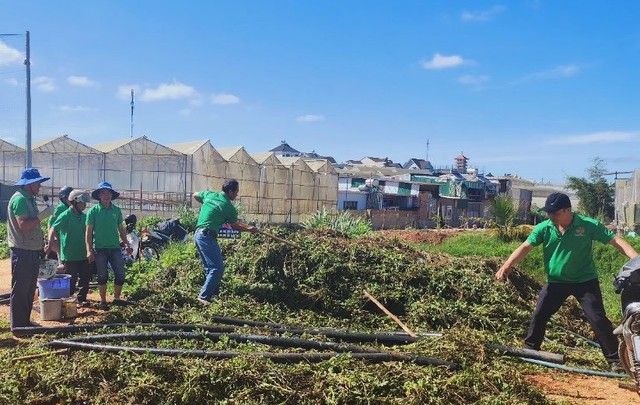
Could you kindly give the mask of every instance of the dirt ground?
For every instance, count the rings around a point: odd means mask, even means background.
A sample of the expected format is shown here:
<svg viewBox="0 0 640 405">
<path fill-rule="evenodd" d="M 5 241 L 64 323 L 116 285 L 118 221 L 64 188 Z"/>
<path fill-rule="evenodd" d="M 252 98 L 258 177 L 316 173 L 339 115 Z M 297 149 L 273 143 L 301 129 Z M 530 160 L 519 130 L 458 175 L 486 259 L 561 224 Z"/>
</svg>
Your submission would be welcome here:
<svg viewBox="0 0 640 405">
<path fill-rule="evenodd" d="M 619 387 L 620 380 L 602 377 L 581 375 L 542 368 L 539 374 L 530 375 L 530 382 L 544 391 L 554 400 L 565 401 L 572 404 L 587 405 L 628 405 L 640 403 L 640 397 L 635 392 Z M 37 312 L 32 312 L 32 320 L 44 326 L 51 326 L 69 324 L 80 322 L 94 322 L 100 319 L 104 312 L 91 308 L 78 308 L 78 317 L 69 320 L 59 321 L 41 321 Z M 415 241 L 423 241 L 427 243 L 440 243 L 451 233 L 457 230 L 443 232 L 407 231 L 385 231 L 394 236 L 405 239 L 410 238 Z M 0 260 L 0 294 L 8 293 L 10 289 L 10 261 L 6 260 Z M 9 319 L 9 305 L 0 305 L 0 318 Z M 96 292 L 92 292 L 88 298 L 98 303 L 99 299 Z"/>
</svg>

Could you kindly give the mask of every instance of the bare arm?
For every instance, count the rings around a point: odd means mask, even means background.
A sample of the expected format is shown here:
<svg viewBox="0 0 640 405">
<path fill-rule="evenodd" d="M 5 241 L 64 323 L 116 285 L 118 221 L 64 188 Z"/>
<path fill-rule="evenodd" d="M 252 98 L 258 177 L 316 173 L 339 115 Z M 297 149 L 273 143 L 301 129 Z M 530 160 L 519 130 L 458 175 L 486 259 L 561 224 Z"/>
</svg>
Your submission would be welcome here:
<svg viewBox="0 0 640 405">
<path fill-rule="evenodd" d="M 248 231 L 246 232 L 256 233 L 260 231 L 254 226 L 248 225 L 243 223 L 239 221 L 237 221 L 237 222 L 230 224 L 233 229 L 239 231 Z"/>
<path fill-rule="evenodd" d="M 50 227 L 47 238 L 47 243 L 45 251 L 45 253 L 49 253 L 49 252 L 54 244 L 54 239 L 56 235 L 56 232 L 54 228 L 52 227 Z"/>
<path fill-rule="evenodd" d="M 90 263 L 93 262 L 94 258 L 93 243 L 93 225 L 91 225 L 87 224 L 86 227 L 85 238 L 87 254 L 87 258 Z"/>
<path fill-rule="evenodd" d="M 609 243 L 616 248 L 619 252 L 625 255 L 630 259 L 632 259 L 638 256 L 638 254 L 632 246 L 627 242 L 623 239 L 616 235 Z"/>
<path fill-rule="evenodd" d="M 509 257 L 497 272 L 495 276 L 497 280 L 501 280 L 507 277 L 511 270 L 511 268 L 517 264 L 526 257 L 526 255 L 535 247 L 525 241 L 519 247 L 515 249 Z"/>
</svg>

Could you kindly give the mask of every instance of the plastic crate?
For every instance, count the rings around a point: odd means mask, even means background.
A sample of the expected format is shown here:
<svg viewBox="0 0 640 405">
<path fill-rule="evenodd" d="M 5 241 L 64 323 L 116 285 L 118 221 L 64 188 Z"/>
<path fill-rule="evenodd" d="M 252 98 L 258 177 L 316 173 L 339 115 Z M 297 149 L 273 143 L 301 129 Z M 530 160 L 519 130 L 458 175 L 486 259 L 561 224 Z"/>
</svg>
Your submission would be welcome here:
<svg viewBox="0 0 640 405">
<path fill-rule="evenodd" d="M 42 299 L 55 299 L 69 297 L 70 295 L 70 287 L 71 275 L 65 274 L 56 274 L 52 279 L 38 279 L 38 283 L 39 297 Z"/>
</svg>

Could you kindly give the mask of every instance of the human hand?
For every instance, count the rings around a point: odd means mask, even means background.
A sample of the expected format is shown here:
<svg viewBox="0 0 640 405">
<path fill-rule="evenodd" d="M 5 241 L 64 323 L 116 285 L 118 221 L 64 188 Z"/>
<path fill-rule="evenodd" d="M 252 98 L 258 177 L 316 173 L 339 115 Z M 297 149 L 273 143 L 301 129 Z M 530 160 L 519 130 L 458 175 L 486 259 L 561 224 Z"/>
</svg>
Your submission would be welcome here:
<svg viewBox="0 0 640 405">
<path fill-rule="evenodd" d="M 95 262 L 94 261 L 95 259 L 94 252 L 93 250 L 88 250 L 87 253 L 87 259 L 89 263 Z"/>
<path fill-rule="evenodd" d="M 502 280 L 506 278 L 507 278 L 511 270 L 511 267 L 509 266 L 504 265 L 500 267 L 500 269 L 496 272 L 495 276 L 496 280 Z"/>
</svg>

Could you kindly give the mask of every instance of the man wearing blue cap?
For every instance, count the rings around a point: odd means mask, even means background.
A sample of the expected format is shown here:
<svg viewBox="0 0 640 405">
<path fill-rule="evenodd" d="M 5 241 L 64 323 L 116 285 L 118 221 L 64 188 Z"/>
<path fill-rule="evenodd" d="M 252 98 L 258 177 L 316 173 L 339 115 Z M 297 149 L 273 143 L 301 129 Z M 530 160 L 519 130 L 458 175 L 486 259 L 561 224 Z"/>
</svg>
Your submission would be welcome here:
<svg viewBox="0 0 640 405">
<path fill-rule="evenodd" d="M 619 361 L 617 340 L 613 333 L 613 327 L 605 312 L 597 271 L 592 254 L 594 241 L 612 245 L 621 253 L 632 259 L 638 255 L 634 248 L 595 219 L 573 213 L 569 197 L 562 193 L 552 193 L 548 197 L 542 210 L 546 211 L 549 219 L 542 222 L 535 227 L 527 240 L 518 247 L 496 273 L 496 279 L 500 280 L 507 277 L 512 267 L 521 261 L 535 246 L 542 245 L 545 269 L 547 274 L 547 282 L 539 293 L 538 299 L 524 343 L 530 349 L 539 350 L 544 338 L 547 323 L 569 296 L 574 296 L 580 304 L 600 344 L 602 352 L 611 366 L 612 371 L 621 371 L 622 367 Z"/>
<path fill-rule="evenodd" d="M 119 305 L 125 304 L 120 297 L 125 278 L 125 267 L 119 240 L 126 245 L 128 254 L 133 253 L 127 239 L 121 209 L 111 201 L 118 198 L 120 194 L 114 190 L 111 184 L 107 182 L 101 182 L 91 194 L 92 198 L 99 200 L 99 204 L 92 206 L 86 214 L 86 240 L 87 258 L 90 264 L 95 260 L 98 279 L 98 285 L 101 301 L 99 308 L 104 309 L 109 309 L 106 299 L 106 285 L 108 278 L 108 264 L 110 264 L 114 275 L 114 304 Z"/>
<path fill-rule="evenodd" d="M 17 327 L 26 327 L 31 326 L 30 317 L 33 305 L 33 299 L 36 288 L 40 257 L 44 247 L 44 238 L 40 226 L 41 221 L 47 218 L 52 212 L 51 206 L 39 213 L 35 197 L 40 192 L 41 183 L 50 179 L 49 177 L 43 177 L 36 168 L 28 168 L 22 171 L 20 180 L 15 184 L 21 187 L 13 195 L 8 203 L 7 224 L 8 243 L 10 248 L 12 279 L 11 280 L 10 309 L 10 325 L 12 330 Z"/>
</svg>

